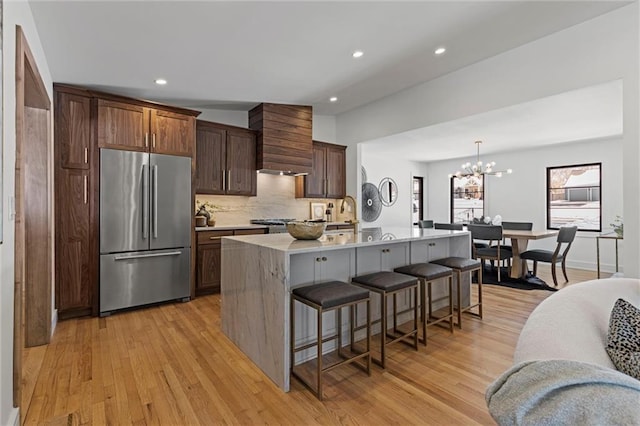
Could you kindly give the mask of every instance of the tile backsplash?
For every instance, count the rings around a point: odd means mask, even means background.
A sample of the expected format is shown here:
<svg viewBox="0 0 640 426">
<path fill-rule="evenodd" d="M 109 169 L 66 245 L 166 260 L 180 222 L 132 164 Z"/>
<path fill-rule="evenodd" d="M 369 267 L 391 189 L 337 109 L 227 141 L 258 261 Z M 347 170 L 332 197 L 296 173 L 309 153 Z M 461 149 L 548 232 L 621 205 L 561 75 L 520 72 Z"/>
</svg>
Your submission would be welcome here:
<svg viewBox="0 0 640 426">
<path fill-rule="evenodd" d="M 344 220 L 344 218 L 338 218 L 341 199 L 295 199 L 295 177 L 265 174 L 260 173 L 257 177 L 257 197 L 208 195 L 196 194 L 196 203 L 207 201 L 220 207 L 220 211 L 215 212 L 216 226 L 227 226 L 243 224 L 248 224 L 251 219 L 268 218 L 293 218 L 302 220 L 311 218 L 310 202 L 321 202 L 325 203 L 334 202 L 333 220 Z"/>
</svg>

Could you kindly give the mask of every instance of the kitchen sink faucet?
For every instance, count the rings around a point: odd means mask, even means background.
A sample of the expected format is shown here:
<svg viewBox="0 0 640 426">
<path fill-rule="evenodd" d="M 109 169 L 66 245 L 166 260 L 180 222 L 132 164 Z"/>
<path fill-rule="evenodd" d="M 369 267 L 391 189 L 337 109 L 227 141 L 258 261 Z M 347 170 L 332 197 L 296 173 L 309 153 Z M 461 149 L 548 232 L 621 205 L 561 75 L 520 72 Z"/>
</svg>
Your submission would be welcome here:
<svg viewBox="0 0 640 426">
<path fill-rule="evenodd" d="M 352 196 L 348 195 L 346 195 L 343 199 L 341 204 L 340 211 L 341 215 L 345 210 L 345 202 L 350 201 L 353 206 L 353 219 L 348 222 L 351 223 L 354 225 L 354 232 L 359 232 L 359 222 L 357 218 L 357 202 Z"/>
</svg>

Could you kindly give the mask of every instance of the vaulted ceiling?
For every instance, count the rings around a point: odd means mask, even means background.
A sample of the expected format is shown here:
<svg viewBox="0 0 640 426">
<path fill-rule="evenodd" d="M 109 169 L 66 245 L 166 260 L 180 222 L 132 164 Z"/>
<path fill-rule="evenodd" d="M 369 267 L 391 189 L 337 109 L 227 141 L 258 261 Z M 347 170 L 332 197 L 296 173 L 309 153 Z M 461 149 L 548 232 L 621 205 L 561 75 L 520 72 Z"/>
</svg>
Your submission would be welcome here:
<svg viewBox="0 0 640 426">
<path fill-rule="evenodd" d="M 84 85 L 127 95 L 192 107 L 246 110 L 260 102 L 271 102 L 312 105 L 316 114 L 336 115 L 584 21 L 629 3 L 625 1 L 423 1 L 353 2 L 331 1 L 318 2 L 226 1 L 30 1 L 31 7 L 54 81 Z M 445 54 L 436 57 L 434 51 L 439 45 L 448 48 Z M 168 79 L 168 85 L 158 86 L 153 82 L 158 78 Z M 364 54 L 359 60 L 351 57 L 354 50 L 362 50 Z M 338 102 L 329 103 L 330 96 L 338 96 Z"/>
</svg>

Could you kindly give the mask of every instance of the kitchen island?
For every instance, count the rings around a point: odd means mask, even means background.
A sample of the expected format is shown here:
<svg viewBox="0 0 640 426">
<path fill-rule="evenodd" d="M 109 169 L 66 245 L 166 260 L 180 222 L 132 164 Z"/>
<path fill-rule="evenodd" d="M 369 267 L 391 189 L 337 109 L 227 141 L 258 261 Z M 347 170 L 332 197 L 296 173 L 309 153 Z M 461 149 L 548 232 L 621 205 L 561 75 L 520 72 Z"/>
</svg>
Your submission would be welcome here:
<svg viewBox="0 0 640 426">
<path fill-rule="evenodd" d="M 310 241 L 296 240 L 288 234 L 275 234 L 226 237 L 222 239 L 221 313 L 222 330 L 254 363 L 284 391 L 289 391 L 290 290 L 295 287 L 330 280 L 349 281 L 355 275 L 393 269 L 410 263 L 423 262 L 450 256 L 471 257 L 471 239 L 469 231 L 401 228 L 368 228 L 360 232 L 326 233 L 319 239 Z M 311 312 L 296 305 L 296 341 L 307 341 L 314 335 L 315 319 Z M 470 274 L 463 274 L 461 297 L 463 306 L 470 305 Z M 435 285 L 433 297 L 435 307 L 444 306 L 447 302 L 445 286 Z M 335 326 L 332 316 L 323 322 L 325 334 L 331 332 Z M 372 318 L 376 318 L 380 301 L 372 298 Z M 316 354 L 303 352 L 297 355 L 302 359 L 308 359 Z M 408 306 L 409 300 L 399 300 L 401 306 Z M 345 344 L 349 340 L 345 334 Z"/>
</svg>

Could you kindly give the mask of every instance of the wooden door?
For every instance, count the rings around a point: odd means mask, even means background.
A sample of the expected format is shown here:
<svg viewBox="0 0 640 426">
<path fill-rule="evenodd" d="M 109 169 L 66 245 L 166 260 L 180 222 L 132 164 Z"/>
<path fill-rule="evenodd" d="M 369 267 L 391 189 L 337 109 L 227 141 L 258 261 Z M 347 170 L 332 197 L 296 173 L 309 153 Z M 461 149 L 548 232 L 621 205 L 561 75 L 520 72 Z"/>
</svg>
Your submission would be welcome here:
<svg viewBox="0 0 640 426">
<path fill-rule="evenodd" d="M 90 108 L 91 98 L 62 92 L 57 92 L 56 97 L 55 120 L 55 146 L 60 152 L 60 166 L 64 168 L 85 169 L 89 169 L 89 162 L 91 145 L 90 140 L 91 125 Z"/>
<path fill-rule="evenodd" d="M 99 99 L 98 104 L 98 146 L 102 148 L 108 148 L 138 151 L 148 151 L 149 141 L 149 116 L 148 109 L 140 106 L 130 104 Z"/>
<path fill-rule="evenodd" d="M 319 198 L 325 198 L 326 194 L 326 160 L 327 152 L 326 147 L 322 145 L 314 144 L 312 154 L 312 172 L 305 177 L 305 197 L 312 198 L 314 197 Z"/>
<path fill-rule="evenodd" d="M 257 184 L 256 167 L 256 139 L 254 133 L 247 131 L 237 131 L 229 130 L 227 133 L 227 141 L 226 156 L 227 182 L 226 193 L 230 195 L 244 195 L 255 196 Z"/>
<path fill-rule="evenodd" d="M 90 206 L 91 196 L 89 188 L 90 182 L 90 177 L 87 171 L 70 169 L 58 169 L 56 188 L 56 275 L 56 302 L 60 318 L 90 314 L 92 305 L 92 280 L 90 274 L 91 257 L 90 240 Z"/>
<path fill-rule="evenodd" d="M 191 157 L 193 153 L 195 142 L 195 118 L 190 116 L 162 110 L 150 110 L 151 130 L 151 152 L 163 154 L 175 155 Z"/>
<path fill-rule="evenodd" d="M 21 154 L 24 180 L 21 218 L 24 222 L 24 283 L 26 304 L 24 312 L 28 325 L 25 329 L 25 343 L 27 347 L 45 344 L 49 342 L 51 330 L 51 261 L 52 257 L 50 240 L 51 236 L 51 211 L 49 205 L 49 184 L 48 149 L 50 141 L 49 128 L 49 110 L 24 106 L 24 150 Z"/>
<path fill-rule="evenodd" d="M 326 178 L 327 182 L 326 193 L 326 198 L 344 198 L 346 194 L 346 178 L 345 174 L 346 162 L 345 147 L 339 146 L 328 146 L 326 153 Z"/>
<path fill-rule="evenodd" d="M 196 187 L 195 192 L 202 194 L 225 194 L 224 179 L 226 179 L 225 161 L 226 155 L 226 131 L 221 129 L 205 125 L 198 122 L 196 134 Z"/>
</svg>

